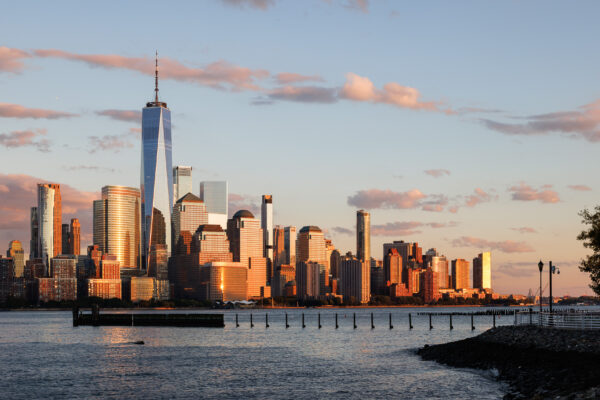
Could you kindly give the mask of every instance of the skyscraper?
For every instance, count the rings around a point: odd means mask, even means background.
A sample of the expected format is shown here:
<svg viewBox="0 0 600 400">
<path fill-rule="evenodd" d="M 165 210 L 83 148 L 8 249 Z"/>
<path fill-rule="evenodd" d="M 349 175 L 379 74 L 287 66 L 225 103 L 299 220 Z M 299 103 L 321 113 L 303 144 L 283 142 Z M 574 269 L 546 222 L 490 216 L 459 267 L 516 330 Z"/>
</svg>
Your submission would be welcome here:
<svg viewBox="0 0 600 400">
<path fill-rule="evenodd" d="M 430 256 L 431 260 L 430 265 L 433 271 L 437 273 L 439 288 L 444 289 L 450 288 L 451 285 L 448 281 L 449 274 L 448 261 L 445 256 L 439 256 Z"/>
<path fill-rule="evenodd" d="M 286 264 L 285 238 L 285 232 L 283 227 L 276 225 L 273 230 L 273 266 L 274 272 L 278 266 Z"/>
<path fill-rule="evenodd" d="M 38 207 L 31 207 L 30 212 L 30 230 L 31 234 L 30 239 L 30 253 L 29 255 L 30 259 L 41 258 L 41 257 L 38 253 L 39 230 L 38 213 Z"/>
<path fill-rule="evenodd" d="M 116 256 L 122 268 L 140 268 L 141 235 L 140 214 L 140 191 L 136 188 L 121 186 L 103 186 L 102 191 L 102 199 L 93 202 L 93 242 L 101 253 Z"/>
<path fill-rule="evenodd" d="M 491 252 L 483 252 L 473 259 L 473 288 L 484 289 L 492 289 L 491 280 Z"/>
<path fill-rule="evenodd" d="M 263 231 L 263 239 L 264 257 L 265 257 L 272 261 L 273 259 L 273 212 L 272 195 L 262 195 L 261 212 L 261 227 Z"/>
<path fill-rule="evenodd" d="M 370 214 L 363 210 L 358 210 L 356 216 L 357 214 L 357 227 L 356 231 L 357 239 L 357 258 L 362 261 L 370 261 Z"/>
<path fill-rule="evenodd" d="M 284 246 L 286 257 L 285 264 L 296 266 L 296 244 L 297 246 L 296 227 L 294 226 L 289 226 L 284 228 Z"/>
<path fill-rule="evenodd" d="M 9 241 L 9 247 L 7 251 L 7 257 L 11 257 L 13 259 L 14 271 L 14 277 L 19 278 L 23 276 L 24 268 L 25 264 L 24 255 L 24 250 L 20 241 L 16 240 Z"/>
<path fill-rule="evenodd" d="M 179 198 L 173 208 L 173 247 L 172 254 L 179 239 L 179 236 L 182 231 L 188 231 L 192 235 L 195 233 L 199 226 L 208 224 L 208 216 L 205 205 L 198 197 L 189 192 L 186 194 Z"/>
<path fill-rule="evenodd" d="M 192 166 L 174 166 L 173 169 L 173 175 L 174 193 L 173 204 L 175 204 L 179 199 L 187 194 L 193 192 L 192 176 Z"/>
<path fill-rule="evenodd" d="M 78 218 L 72 218 L 70 224 L 69 248 L 70 251 L 69 254 L 76 255 L 80 255 L 80 235 L 81 227 Z"/>
<path fill-rule="evenodd" d="M 457 290 L 469 288 L 469 262 L 463 259 L 456 259 L 452 261 L 452 287 Z"/>
<path fill-rule="evenodd" d="M 319 297 L 320 293 L 320 270 L 321 264 L 314 262 L 298 261 L 296 269 L 297 295 L 299 299 L 315 299 Z"/>
<path fill-rule="evenodd" d="M 234 214 L 233 218 L 228 220 L 227 235 L 229 239 L 231 251 L 233 254 L 233 261 L 238 261 L 248 269 L 248 297 L 260 297 L 265 296 L 265 292 L 267 280 L 266 258 L 263 257 L 263 233 L 259 222 L 249 210 L 240 210 Z"/>
<path fill-rule="evenodd" d="M 61 234 L 62 238 L 62 249 L 60 254 L 65 255 L 71 254 L 70 253 L 70 245 L 69 247 L 70 239 L 70 225 L 68 224 L 62 224 Z"/>
<path fill-rule="evenodd" d="M 148 257 L 153 246 L 164 247 L 168 254 L 171 250 L 171 218 L 173 194 L 172 163 L 171 118 L 170 112 L 165 102 L 159 102 L 158 95 L 158 59 L 157 57 L 155 73 L 155 100 L 147 103 L 142 114 L 142 148 L 141 171 L 141 190 L 143 237 L 143 253 L 146 269 L 149 262 Z"/>
<path fill-rule="evenodd" d="M 58 256 L 62 251 L 62 220 L 61 203 L 60 184 L 38 184 L 37 228 L 36 249 L 36 256 L 43 259 L 47 266 L 49 265 L 49 260 L 54 257 Z"/>
<path fill-rule="evenodd" d="M 350 255 L 342 257 L 340 269 L 340 291 L 344 298 L 344 302 L 348 303 L 353 302 L 357 302 L 362 304 L 370 302 L 370 262 L 366 261 L 362 261 Z"/>
<path fill-rule="evenodd" d="M 328 266 L 328 260 L 326 260 L 326 249 L 324 236 L 322 230 L 316 226 L 306 226 L 299 230 L 297 241 L 297 255 L 296 262 L 303 262 L 311 261 Z"/>
<path fill-rule="evenodd" d="M 227 229 L 228 207 L 228 185 L 226 181 L 204 181 L 200 183 L 200 198 L 205 204 L 208 215 L 209 224 L 220 224 L 223 229 Z"/>
</svg>

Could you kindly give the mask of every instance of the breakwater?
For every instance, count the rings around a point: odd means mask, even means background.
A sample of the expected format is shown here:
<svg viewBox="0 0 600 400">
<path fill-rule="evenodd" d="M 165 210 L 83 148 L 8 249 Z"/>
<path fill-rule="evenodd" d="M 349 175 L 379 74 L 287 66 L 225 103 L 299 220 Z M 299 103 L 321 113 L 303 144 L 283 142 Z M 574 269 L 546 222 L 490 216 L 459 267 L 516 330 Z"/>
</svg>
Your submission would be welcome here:
<svg viewBox="0 0 600 400">
<path fill-rule="evenodd" d="M 533 326 L 504 326 L 489 330 L 475 337 L 449 343 L 422 347 L 417 353 L 425 360 L 432 360 L 455 367 L 486 369 L 497 369 L 499 379 L 507 381 L 511 386 L 511 392 L 504 397 L 508 399 L 535 398 L 598 398 L 600 394 L 600 331 L 588 331 L 563 330 Z"/>
<path fill-rule="evenodd" d="M 188 314 L 172 313 L 100 313 L 98 308 L 93 308 L 91 313 L 82 313 L 76 307 L 73 311 L 73 326 L 154 326 L 177 327 L 210 327 L 221 328 L 225 326 L 223 314 L 209 313 L 192 313 Z"/>
</svg>

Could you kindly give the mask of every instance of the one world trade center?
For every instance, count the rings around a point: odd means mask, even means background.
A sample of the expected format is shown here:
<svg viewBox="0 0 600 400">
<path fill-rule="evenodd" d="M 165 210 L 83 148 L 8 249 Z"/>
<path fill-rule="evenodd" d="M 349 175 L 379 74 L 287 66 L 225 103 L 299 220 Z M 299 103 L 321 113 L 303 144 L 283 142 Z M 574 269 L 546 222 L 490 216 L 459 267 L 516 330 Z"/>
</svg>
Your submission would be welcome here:
<svg viewBox="0 0 600 400">
<path fill-rule="evenodd" d="M 171 218 L 173 193 L 172 166 L 171 114 L 165 102 L 160 102 L 158 96 L 158 58 L 157 56 L 155 74 L 155 100 L 147 103 L 142 114 L 142 133 L 141 186 L 143 233 L 143 248 L 144 266 L 150 276 L 154 276 L 160 279 L 167 279 L 167 259 L 172 249 L 171 242 Z"/>
</svg>

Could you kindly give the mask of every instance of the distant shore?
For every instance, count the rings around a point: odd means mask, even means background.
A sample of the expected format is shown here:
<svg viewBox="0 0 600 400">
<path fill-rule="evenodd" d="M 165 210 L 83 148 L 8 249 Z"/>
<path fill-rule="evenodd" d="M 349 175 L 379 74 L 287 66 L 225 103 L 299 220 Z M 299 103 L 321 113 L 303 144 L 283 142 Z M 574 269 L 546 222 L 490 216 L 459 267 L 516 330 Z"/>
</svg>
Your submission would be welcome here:
<svg viewBox="0 0 600 400">
<path fill-rule="evenodd" d="M 600 397 L 600 331 L 585 331 L 542 328 L 535 326 L 504 326 L 489 330 L 475 337 L 439 345 L 426 346 L 416 352 L 425 360 L 431 360 L 456 367 L 486 369 L 497 369 L 499 379 L 507 381 L 511 386 L 511 392 L 506 395 L 504 399 L 513 399 L 534 398 L 539 399 L 554 398 L 584 399 Z"/>
</svg>

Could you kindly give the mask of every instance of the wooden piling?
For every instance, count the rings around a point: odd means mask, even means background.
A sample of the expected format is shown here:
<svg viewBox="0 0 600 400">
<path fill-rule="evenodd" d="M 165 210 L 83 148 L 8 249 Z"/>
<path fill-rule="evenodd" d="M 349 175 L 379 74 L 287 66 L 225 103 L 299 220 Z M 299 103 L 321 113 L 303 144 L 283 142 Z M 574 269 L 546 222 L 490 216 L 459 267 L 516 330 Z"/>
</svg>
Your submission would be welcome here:
<svg viewBox="0 0 600 400">
<path fill-rule="evenodd" d="M 409 320 L 409 329 L 413 330 L 411 329 L 413 329 L 412 321 L 412 317 L 411 313 L 408 314 Z"/>
<path fill-rule="evenodd" d="M 302 328 L 305 328 L 306 327 L 305 322 L 305 316 L 303 312 L 302 315 Z"/>
<path fill-rule="evenodd" d="M 429 314 L 429 328 L 430 330 L 433 329 L 432 320 L 432 316 L 433 315 Z"/>
<path fill-rule="evenodd" d="M 239 326 L 238 314 L 236 312 L 235 316 L 236 328 L 240 327 Z"/>
<path fill-rule="evenodd" d="M 250 326 L 252 329 L 254 325 L 253 322 L 253 315 L 251 312 L 250 317 Z"/>
<path fill-rule="evenodd" d="M 474 323 L 474 317 L 472 313 L 471 316 L 471 329 L 474 330 L 475 330 Z"/>
<path fill-rule="evenodd" d="M 338 315 L 336 312 L 335 317 L 335 329 L 338 329 L 339 328 L 338 321 Z"/>
<path fill-rule="evenodd" d="M 374 329 L 375 328 L 374 323 L 374 316 L 372 312 L 371 315 L 371 329 Z"/>
<path fill-rule="evenodd" d="M 389 329 L 393 329 L 392 318 L 392 313 L 389 313 Z"/>
<path fill-rule="evenodd" d="M 454 329 L 453 328 L 452 319 L 452 315 L 451 313 L 449 317 L 450 330 Z"/>
<path fill-rule="evenodd" d="M 356 321 L 356 313 L 354 313 L 353 316 L 353 326 L 355 330 L 357 328 Z"/>
<path fill-rule="evenodd" d="M 321 324 L 321 320 L 320 313 L 318 313 L 318 329 L 321 329 L 322 328 Z"/>
<path fill-rule="evenodd" d="M 289 328 L 288 319 L 288 315 L 289 314 L 285 313 L 285 326 L 287 330 Z"/>
<path fill-rule="evenodd" d="M 268 328 L 269 328 L 268 317 L 268 313 L 266 313 L 265 316 L 265 327 Z"/>
</svg>

